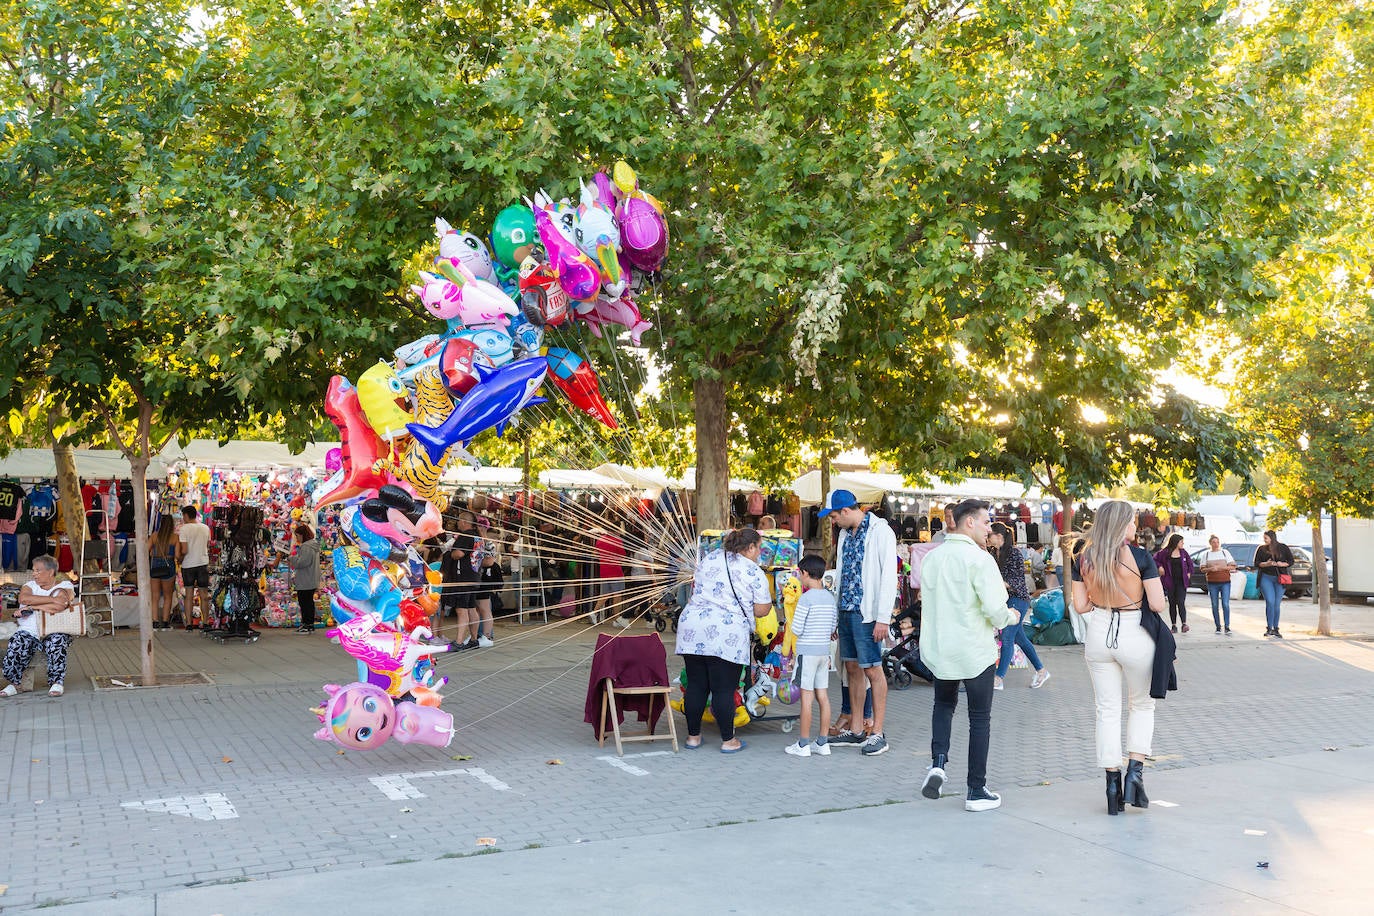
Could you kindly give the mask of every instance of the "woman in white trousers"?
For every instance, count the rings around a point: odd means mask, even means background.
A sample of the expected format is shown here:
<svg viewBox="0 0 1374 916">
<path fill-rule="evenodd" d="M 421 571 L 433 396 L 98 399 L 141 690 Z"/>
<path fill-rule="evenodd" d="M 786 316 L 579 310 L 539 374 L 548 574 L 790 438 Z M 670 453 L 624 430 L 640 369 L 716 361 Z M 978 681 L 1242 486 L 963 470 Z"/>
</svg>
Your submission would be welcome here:
<svg viewBox="0 0 1374 916">
<path fill-rule="evenodd" d="M 1072 566 L 1073 610 L 1086 617 L 1085 657 L 1094 689 L 1096 708 L 1096 753 L 1098 764 L 1106 770 L 1107 814 L 1116 816 L 1126 804 L 1148 807 L 1143 781 L 1144 759 L 1151 754 L 1155 701 L 1149 693 L 1155 653 L 1155 641 L 1141 625 L 1142 614 L 1162 613 L 1167 605 L 1156 564 L 1149 552 L 1130 543 L 1136 533 L 1136 513 L 1131 503 L 1109 500 L 1098 509 L 1084 549 Z M 1123 787 L 1121 725 L 1123 680 L 1129 697 L 1129 714 L 1126 729 L 1127 772 Z"/>
</svg>

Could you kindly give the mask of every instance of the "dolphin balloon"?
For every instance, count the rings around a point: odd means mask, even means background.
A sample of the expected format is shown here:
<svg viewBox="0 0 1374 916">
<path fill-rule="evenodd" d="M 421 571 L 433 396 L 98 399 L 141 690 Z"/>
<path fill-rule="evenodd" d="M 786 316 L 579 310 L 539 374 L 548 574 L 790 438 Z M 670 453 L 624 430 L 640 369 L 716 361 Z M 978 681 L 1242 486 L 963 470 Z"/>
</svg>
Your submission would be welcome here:
<svg viewBox="0 0 1374 916">
<path fill-rule="evenodd" d="M 569 399 L 576 407 L 598 420 L 612 430 L 619 426 L 599 390 L 599 379 L 589 363 L 567 349 L 550 347 L 547 352 L 549 368 L 549 378 Z"/>
<path fill-rule="evenodd" d="M 500 434 L 512 416 L 526 405 L 544 403 L 545 399 L 535 397 L 535 393 L 547 374 L 549 361 L 536 355 L 496 369 L 478 368 L 482 381 L 462 398 L 443 424 L 433 427 L 411 424 L 408 428 L 411 434 L 427 451 L 432 461 L 438 463 L 447 449 L 456 444 L 466 445 L 479 433 L 495 426 Z"/>
</svg>

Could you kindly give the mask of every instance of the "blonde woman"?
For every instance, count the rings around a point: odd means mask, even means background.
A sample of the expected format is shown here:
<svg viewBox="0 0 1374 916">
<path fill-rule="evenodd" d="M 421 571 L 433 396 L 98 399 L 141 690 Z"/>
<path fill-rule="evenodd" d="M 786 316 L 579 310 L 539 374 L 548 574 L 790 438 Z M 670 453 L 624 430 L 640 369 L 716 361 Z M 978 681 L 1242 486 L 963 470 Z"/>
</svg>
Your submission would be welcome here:
<svg viewBox="0 0 1374 916">
<path fill-rule="evenodd" d="M 1073 609 L 1086 617 L 1085 657 L 1094 689 L 1096 710 L 1096 752 L 1098 764 L 1106 770 L 1107 814 L 1116 816 L 1126 804 L 1149 807 L 1142 780 L 1144 760 L 1151 752 L 1155 701 L 1152 690 L 1157 649 L 1163 649 L 1172 662 L 1172 638 L 1159 616 L 1167 606 L 1155 559 L 1146 550 L 1131 543 L 1136 531 L 1136 513 L 1130 503 L 1114 500 L 1100 506 L 1082 552 L 1072 564 Z M 1121 722 L 1123 680 L 1129 697 L 1129 715 L 1126 728 L 1126 751 L 1130 758 L 1124 783 L 1120 769 L 1122 758 Z"/>
<path fill-rule="evenodd" d="M 172 516 L 164 515 L 158 521 L 158 527 L 149 544 L 150 579 L 154 629 L 167 629 L 171 627 L 171 617 L 176 598 L 176 557 L 178 537 Z"/>
</svg>

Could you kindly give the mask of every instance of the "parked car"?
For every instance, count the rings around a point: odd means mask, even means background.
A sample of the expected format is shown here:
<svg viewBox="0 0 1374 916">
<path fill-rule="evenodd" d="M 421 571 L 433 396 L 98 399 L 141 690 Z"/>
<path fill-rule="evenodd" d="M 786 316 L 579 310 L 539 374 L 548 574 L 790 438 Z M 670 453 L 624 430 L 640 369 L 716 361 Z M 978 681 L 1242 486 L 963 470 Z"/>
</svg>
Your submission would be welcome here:
<svg viewBox="0 0 1374 916">
<path fill-rule="evenodd" d="M 1312 594 L 1314 578 L 1311 552 L 1301 547 L 1289 546 L 1294 558 L 1289 571 L 1293 578 L 1293 583 L 1284 592 L 1289 597 L 1298 597 Z M 1255 570 L 1254 559 L 1259 544 L 1251 543 L 1233 542 L 1222 544 L 1223 548 L 1230 552 L 1240 570 L 1248 572 Z M 1206 593 L 1205 573 L 1201 565 L 1205 549 L 1193 552 L 1194 571 L 1190 581 L 1190 587 Z"/>
</svg>

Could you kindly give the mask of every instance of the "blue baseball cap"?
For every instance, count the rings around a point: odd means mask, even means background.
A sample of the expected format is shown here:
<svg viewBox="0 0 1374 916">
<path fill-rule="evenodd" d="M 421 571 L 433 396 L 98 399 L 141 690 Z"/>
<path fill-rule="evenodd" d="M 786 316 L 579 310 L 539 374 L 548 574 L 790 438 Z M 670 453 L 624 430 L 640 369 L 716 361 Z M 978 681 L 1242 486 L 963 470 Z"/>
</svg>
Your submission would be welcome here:
<svg viewBox="0 0 1374 916">
<path fill-rule="evenodd" d="M 819 513 L 818 517 L 823 518 L 831 513 L 858 505 L 857 499 L 851 491 L 844 489 L 835 489 L 830 492 L 823 508 Z"/>
</svg>

